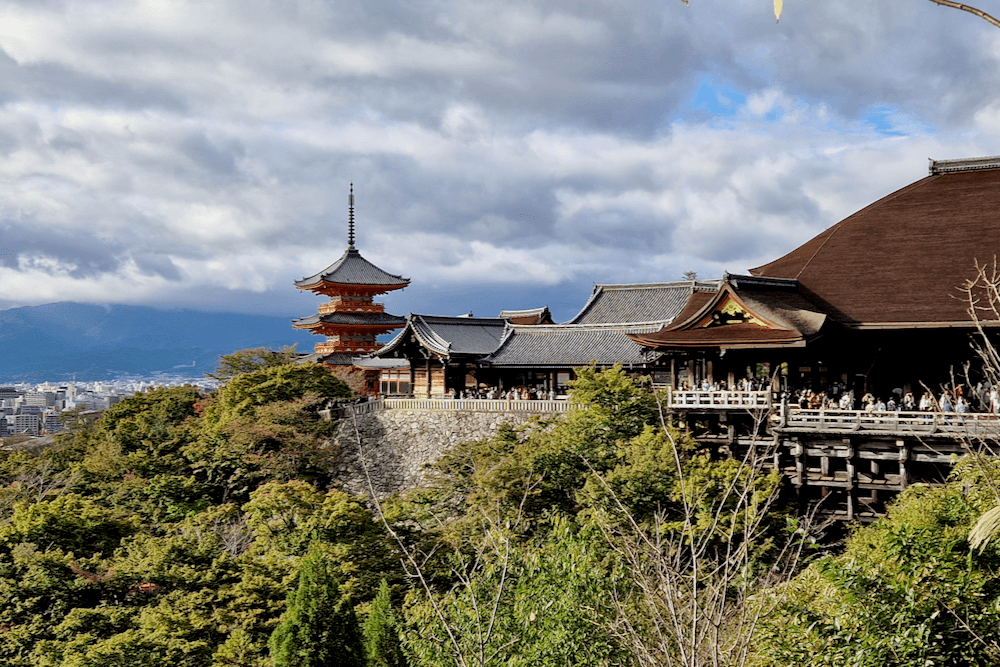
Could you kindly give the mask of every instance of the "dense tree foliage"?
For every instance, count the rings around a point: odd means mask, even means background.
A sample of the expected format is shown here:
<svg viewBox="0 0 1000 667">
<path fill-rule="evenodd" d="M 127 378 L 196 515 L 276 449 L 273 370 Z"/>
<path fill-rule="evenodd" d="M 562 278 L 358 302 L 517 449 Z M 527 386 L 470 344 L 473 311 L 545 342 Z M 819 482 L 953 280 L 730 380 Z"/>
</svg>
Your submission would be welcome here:
<svg viewBox="0 0 1000 667">
<path fill-rule="evenodd" d="M 321 545 L 314 542 L 300 564 L 297 589 L 289 598 L 287 607 L 270 639 L 271 656 L 276 667 L 364 667 L 365 659 L 360 630 L 350 597 L 343 594 L 336 576 Z"/>
<path fill-rule="evenodd" d="M 336 453 L 323 444 L 331 426 L 317 414 L 324 401 L 347 394 L 344 385 L 317 365 L 256 366 L 206 397 L 189 387 L 157 390 L 124 400 L 94 422 L 79 422 L 51 448 L 0 451 L 0 664 L 18 666 L 165 665 L 184 667 L 367 664 L 373 667 L 466 665 L 851 665 L 998 664 L 1000 538 L 987 541 L 981 550 L 969 547 L 969 529 L 1000 502 L 1000 466 L 995 459 L 968 459 L 942 489 L 915 485 L 900 497 L 886 520 L 855 530 L 843 550 L 794 568 L 808 532 L 772 505 L 781 479 L 746 459 L 719 459 L 669 423 L 652 393 L 619 370 L 582 369 L 572 391 L 580 409 L 456 448 L 436 464 L 434 483 L 376 508 L 337 489 L 331 471 Z"/>
<path fill-rule="evenodd" d="M 372 602 L 370 611 L 363 627 L 365 653 L 369 667 L 407 667 L 408 662 L 402 648 L 399 635 L 401 628 L 398 616 L 392 604 L 389 587 L 386 579 L 381 580 L 378 592 Z"/>
<path fill-rule="evenodd" d="M 876 667 L 886 665 L 994 665 L 1000 663 L 997 629 L 1000 622 L 1000 548 L 992 543 L 980 552 L 969 547 L 969 530 L 981 514 L 997 504 L 1000 462 L 994 458 L 968 457 L 958 465 L 948 485 L 936 488 L 916 484 L 901 495 L 884 521 L 854 531 L 843 553 L 816 561 L 789 585 L 790 594 L 781 614 L 774 617 L 766 642 L 767 660 L 778 660 L 780 664 L 815 666 L 852 665 Z"/>
</svg>

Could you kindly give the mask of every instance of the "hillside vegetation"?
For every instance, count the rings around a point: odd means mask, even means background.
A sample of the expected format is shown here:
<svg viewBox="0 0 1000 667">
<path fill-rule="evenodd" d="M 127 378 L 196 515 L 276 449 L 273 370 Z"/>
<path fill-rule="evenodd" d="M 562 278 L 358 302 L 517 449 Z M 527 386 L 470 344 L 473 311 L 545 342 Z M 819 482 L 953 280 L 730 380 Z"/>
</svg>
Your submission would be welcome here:
<svg viewBox="0 0 1000 667">
<path fill-rule="evenodd" d="M 375 508 L 338 490 L 331 472 L 337 452 L 323 444 L 331 426 L 316 411 L 328 399 L 349 396 L 346 387 L 320 366 L 280 365 L 237 375 L 207 398 L 191 388 L 162 389 L 126 399 L 93 424 L 81 423 L 50 448 L 2 452 L 0 478 L 0 664 L 15 666 L 88 666 L 481 665 L 974 665 L 997 664 L 996 629 L 1000 620 L 997 547 L 970 550 L 966 536 L 978 516 L 995 505 L 1000 470 L 994 461 L 966 461 L 946 488 L 913 487 L 901 496 L 887 521 L 856 530 L 840 554 L 824 555 L 798 520 L 775 507 L 782 480 L 746 461 L 718 460 L 664 421 L 654 395 L 617 370 L 582 372 L 573 392 L 581 408 L 564 416 L 461 446 L 437 464 L 435 484 Z"/>
</svg>

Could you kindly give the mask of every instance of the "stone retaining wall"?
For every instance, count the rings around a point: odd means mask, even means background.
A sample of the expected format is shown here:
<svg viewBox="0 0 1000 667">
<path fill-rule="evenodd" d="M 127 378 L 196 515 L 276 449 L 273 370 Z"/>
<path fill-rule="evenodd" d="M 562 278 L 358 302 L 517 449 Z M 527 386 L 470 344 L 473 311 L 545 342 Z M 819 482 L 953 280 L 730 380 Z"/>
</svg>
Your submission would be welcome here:
<svg viewBox="0 0 1000 667">
<path fill-rule="evenodd" d="M 416 410 L 385 410 L 353 416 L 348 413 L 339 420 L 330 444 L 339 450 L 336 476 L 344 490 L 357 495 L 371 495 L 359 452 L 358 435 L 376 498 L 383 499 L 395 493 L 417 487 L 426 479 L 427 466 L 457 444 L 492 437 L 504 422 L 516 426 L 527 423 L 538 416 L 522 412 L 492 412 Z"/>
</svg>

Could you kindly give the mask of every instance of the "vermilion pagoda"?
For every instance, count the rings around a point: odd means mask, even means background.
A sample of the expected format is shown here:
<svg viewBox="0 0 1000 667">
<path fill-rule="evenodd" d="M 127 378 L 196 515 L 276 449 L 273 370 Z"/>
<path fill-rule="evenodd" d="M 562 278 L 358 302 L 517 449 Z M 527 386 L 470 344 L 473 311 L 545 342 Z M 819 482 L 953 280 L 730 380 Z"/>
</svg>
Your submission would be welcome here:
<svg viewBox="0 0 1000 667">
<path fill-rule="evenodd" d="M 354 357 L 367 354 L 377 349 L 376 336 L 404 326 L 406 322 L 405 318 L 385 313 L 384 305 L 373 301 L 375 296 L 406 287 L 410 281 L 397 275 L 389 274 L 363 258 L 354 245 L 354 200 L 352 183 L 349 199 L 349 245 L 344 254 L 334 263 L 315 275 L 294 282 L 297 288 L 330 297 L 328 302 L 320 305 L 317 314 L 292 321 L 294 328 L 311 330 L 314 334 L 326 336 L 325 341 L 315 345 L 315 360 L 329 366 L 350 366 Z"/>
</svg>

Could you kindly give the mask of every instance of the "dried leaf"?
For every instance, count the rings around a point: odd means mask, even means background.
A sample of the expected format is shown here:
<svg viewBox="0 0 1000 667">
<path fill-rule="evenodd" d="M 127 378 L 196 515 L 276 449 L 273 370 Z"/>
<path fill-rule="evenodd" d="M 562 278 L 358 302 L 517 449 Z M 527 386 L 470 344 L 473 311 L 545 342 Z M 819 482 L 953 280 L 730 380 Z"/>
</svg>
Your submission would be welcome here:
<svg viewBox="0 0 1000 667">
<path fill-rule="evenodd" d="M 776 18 L 776 21 L 780 21 L 780 16 L 782 11 L 783 5 L 783 0 L 774 0 L 774 10 Z"/>
</svg>

